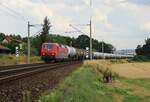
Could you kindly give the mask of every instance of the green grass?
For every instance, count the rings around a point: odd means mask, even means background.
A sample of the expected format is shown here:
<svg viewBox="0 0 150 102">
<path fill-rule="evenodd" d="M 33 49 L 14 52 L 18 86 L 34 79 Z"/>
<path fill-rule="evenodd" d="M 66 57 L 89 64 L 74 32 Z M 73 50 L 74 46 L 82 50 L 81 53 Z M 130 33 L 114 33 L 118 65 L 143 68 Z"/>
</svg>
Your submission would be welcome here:
<svg viewBox="0 0 150 102">
<path fill-rule="evenodd" d="M 140 96 L 136 94 L 132 93 L 135 91 L 135 87 L 139 86 L 138 87 L 148 91 L 149 93 L 150 91 L 150 82 L 147 80 L 133 80 L 121 78 L 117 78 L 116 82 L 114 83 L 109 84 L 103 83 L 101 74 L 96 74 L 94 70 L 90 68 L 85 68 L 83 67 L 72 73 L 72 75 L 67 78 L 60 84 L 58 88 L 54 90 L 48 95 L 44 95 L 40 98 L 40 102 L 150 102 L 150 96 Z"/>
<path fill-rule="evenodd" d="M 137 85 L 141 87 L 143 87 L 149 90 L 150 90 L 150 79 L 135 79 L 137 80 L 125 79 L 123 77 L 123 82 L 125 82 L 132 85 Z"/>
</svg>

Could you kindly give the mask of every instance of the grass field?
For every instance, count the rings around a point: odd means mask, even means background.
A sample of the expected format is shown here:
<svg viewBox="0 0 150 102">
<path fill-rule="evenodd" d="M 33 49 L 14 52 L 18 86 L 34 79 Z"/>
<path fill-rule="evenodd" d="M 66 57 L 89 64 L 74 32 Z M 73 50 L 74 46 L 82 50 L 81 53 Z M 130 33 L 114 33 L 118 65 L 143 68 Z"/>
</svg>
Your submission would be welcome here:
<svg viewBox="0 0 150 102">
<path fill-rule="evenodd" d="M 123 66 L 127 64 L 128 65 L 129 63 L 125 61 L 123 61 L 115 63 L 111 61 L 88 61 L 84 63 L 84 64 L 81 68 L 71 74 L 70 76 L 60 83 L 60 85 L 50 93 L 46 93 L 40 98 L 40 102 L 150 102 L 150 79 L 146 77 L 144 79 L 143 75 L 141 80 L 141 78 L 138 79 L 136 76 L 136 79 L 135 79 L 128 77 L 129 78 L 123 77 L 122 74 L 119 70 L 119 75 L 121 75 L 122 77 L 118 77 L 111 83 L 104 83 L 102 79 L 103 79 L 103 75 L 97 70 L 100 68 L 102 70 L 109 68 L 112 69 L 116 64 L 119 65 L 119 67 L 117 66 L 119 69 L 122 62 Z M 136 64 L 140 64 L 144 65 L 142 63 L 138 63 Z M 112 67 L 110 68 L 110 66 L 114 66 Z M 115 71 L 116 72 L 117 71 L 113 70 L 111 71 Z"/>
<path fill-rule="evenodd" d="M 101 60 L 96 60 L 98 61 L 94 60 L 96 61 L 87 61 L 86 60 L 85 65 L 91 66 L 90 67 L 94 68 L 98 67 L 104 69 L 104 68 L 108 68 L 114 72 L 115 72 L 121 76 L 123 77 L 135 79 L 143 79 L 147 78 L 150 79 L 150 62 L 130 62 L 130 63 L 126 60 L 120 60 L 116 61 L 108 60 L 109 61 Z"/>
<path fill-rule="evenodd" d="M 141 78 L 141 79 L 145 78 L 149 78 L 150 80 L 150 63 L 145 63 L 147 62 L 143 63 L 145 62 L 141 63 L 132 63 L 118 64 L 113 64 L 111 67 L 112 71 L 116 72 L 117 73 L 121 76 L 128 78 L 138 79 Z"/>
<path fill-rule="evenodd" d="M 27 62 L 27 56 L 21 56 L 17 57 L 14 55 L 0 55 L 0 66 L 6 65 L 10 65 L 21 64 L 26 64 Z M 38 63 L 42 62 L 40 57 L 38 56 L 31 56 L 31 63 Z"/>
</svg>

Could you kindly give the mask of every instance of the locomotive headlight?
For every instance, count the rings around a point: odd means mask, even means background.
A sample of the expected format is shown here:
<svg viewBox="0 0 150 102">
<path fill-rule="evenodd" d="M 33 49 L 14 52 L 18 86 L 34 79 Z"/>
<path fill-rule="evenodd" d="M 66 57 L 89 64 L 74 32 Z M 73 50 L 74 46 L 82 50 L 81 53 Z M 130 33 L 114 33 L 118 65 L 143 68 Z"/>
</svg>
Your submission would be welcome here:
<svg viewBox="0 0 150 102">
<path fill-rule="evenodd" d="M 56 54 L 54 52 L 50 54 L 53 56 Z"/>
<path fill-rule="evenodd" d="M 46 53 L 42 53 L 43 57 L 45 54 Z"/>
</svg>

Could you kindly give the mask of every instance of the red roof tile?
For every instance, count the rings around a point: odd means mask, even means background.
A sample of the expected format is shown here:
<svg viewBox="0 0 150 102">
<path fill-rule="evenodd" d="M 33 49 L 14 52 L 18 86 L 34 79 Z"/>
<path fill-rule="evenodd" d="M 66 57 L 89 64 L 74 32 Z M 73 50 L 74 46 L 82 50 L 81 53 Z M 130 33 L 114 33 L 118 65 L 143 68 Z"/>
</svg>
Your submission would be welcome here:
<svg viewBox="0 0 150 102">
<path fill-rule="evenodd" d="M 6 50 L 10 50 L 10 49 L 1 45 L 0 44 L 0 49 Z"/>
</svg>

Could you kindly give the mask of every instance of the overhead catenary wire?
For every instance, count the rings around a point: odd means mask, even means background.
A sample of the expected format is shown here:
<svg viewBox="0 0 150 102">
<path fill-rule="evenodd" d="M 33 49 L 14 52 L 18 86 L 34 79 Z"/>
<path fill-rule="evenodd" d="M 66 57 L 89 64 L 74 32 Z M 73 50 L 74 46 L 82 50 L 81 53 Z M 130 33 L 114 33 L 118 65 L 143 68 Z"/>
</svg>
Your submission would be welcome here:
<svg viewBox="0 0 150 102">
<path fill-rule="evenodd" d="M 34 37 L 35 37 L 39 35 L 42 31 L 42 29 L 38 30 L 34 35 L 31 36 Z"/>
<path fill-rule="evenodd" d="M 69 26 L 76 30 L 76 31 L 86 35 L 86 33 L 85 33 L 71 24 Z"/>
<path fill-rule="evenodd" d="M 10 12 L 9 15 L 11 12 L 11 16 L 12 14 L 14 18 L 15 17 L 19 18 L 24 21 L 26 21 L 25 17 L 20 13 L 10 8 L 4 4 L 2 3 L 0 3 L 0 6 L 6 9 Z"/>
<path fill-rule="evenodd" d="M 2 11 L 7 15 L 13 17 L 15 19 L 17 19 L 19 17 L 7 11 L 4 11 L 2 8 L 0 11 Z M 21 19 L 20 18 L 20 20 L 21 20 Z"/>
</svg>

